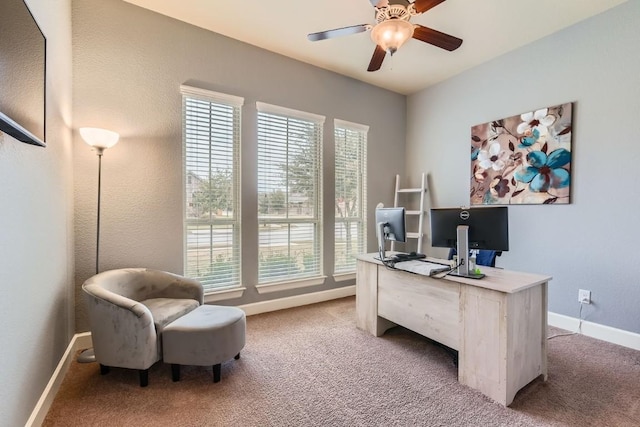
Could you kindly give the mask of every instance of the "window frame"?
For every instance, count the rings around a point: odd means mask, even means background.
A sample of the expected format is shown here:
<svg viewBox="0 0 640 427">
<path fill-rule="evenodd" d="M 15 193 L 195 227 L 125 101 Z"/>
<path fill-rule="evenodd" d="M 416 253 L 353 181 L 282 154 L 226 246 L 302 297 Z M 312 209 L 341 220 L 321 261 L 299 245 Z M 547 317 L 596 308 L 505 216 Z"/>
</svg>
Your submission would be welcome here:
<svg viewBox="0 0 640 427">
<path fill-rule="evenodd" d="M 240 191 L 241 185 L 240 153 L 241 139 L 242 107 L 244 103 L 244 98 L 193 87 L 181 85 L 180 90 L 182 97 L 182 123 L 183 205 L 183 242 L 184 274 L 202 282 L 207 301 L 212 301 L 240 297 L 245 288 L 242 287 L 242 260 L 241 195 Z M 203 163 L 209 163 L 207 179 L 211 179 L 213 153 L 212 148 L 213 132 L 222 133 L 230 132 L 232 141 L 231 154 L 231 170 L 218 169 L 231 175 L 230 182 L 231 190 L 227 195 L 231 200 L 232 218 L 218 218 L 210 213 L 208 218 L 190 218 L 188 210 L 194 208 L 193 197 L 199 190 L 189 194 L 196 173 L 189 169 L 193 153 L 189 151 L 189 126 L 196 126 L 198 122 L 189 123 L 189 110 L 188 105 L 190 101 L 197 103 L 204 103 L 224 109 L 231 108 L 232 119 L 209 114 L 208 119 L 203 119 L 201 123 L 209 121 L 208 134 L 202 141 L 209 137 L 209 159 Z M 212 241 L 215 227 L 224 226 L 231 228 L 231 259 L 230 270 L 231 283 L 216 284 L 214 277 L 217 273 L 199 274 L 196 269 L 192 270 L 189 261 L 189 251 L 194 250 L 193 243 L 189 244 L 189 231 L 200 226 L 208 227 L 210 235 L 208 249 L 211 264 L 206 268 L 213 268 L 214 248 Z M 231 122 L 231 128 L 214 129 L 213 119 L 218 124 L 227 120 Z M 198 168 L 200 159 L 198 157 L 191 166 Z M 198 141 L 196 148 L 204 147 L 208 144 Z M 222 158 L 218 152 L 217 157 L 228 163 L 229 158 Z M 196 244 L 195 250 L 207 249 Z"/>
<path fill-rule="evenodd" d="M 334 186 L 335 190 L 334 225 L 334 277 L 345 276 L 349 279 L 356 271 L 356 258 L 342 263 L 339 257 L 337 238 L 338 225 L 355 223 L 358 234 L 356 241 L 355 255 L 366 252 L 367 246 L 367 161 L 367 141 L 369 126 L 334 118 Z M 356 192 L 359 200 L 357 211 L 358 215 L 353 217 L 338 217 L 338 199 L 340 192 L 338 188 L 340 168 L 338 166 L 339 157 L 338 142 L 348 143 L 348 132 L 355 133 L 359 145 L 356 149 L 360 158 L 355 175 L 358 179 Z M 345 131 L 344 141 L 339 141 L 338 131 Z M 349 256 L 345 248 L 345 259 Z M 344 269 L 338 266 L 345 265 Z"/>
<path fill-rule="evenodd" d="M 256 124 L 257 128 L 257 145 L 258 149 L 256 170 L 259 183 L 261 175 L 262 151 L 267 155 L 278 148 L 268 148 L 267 143 L 273 146 L 274 140 L 268 138 L 267 129 L 276 129 L 283 130 L 279 122 L 286 121 L 285 136 L 276 139 L 284 138 L 286 146 L 284 149 L 287 153 L 292 144 L 288 124 L 303 122 L 313 126 L 313 136 L 315 155 L 315 159 L 311 159 L 315 164 L 315 177 L 312 185 L 315 190 L 313 196 L 313 216 L 299 218 L 289 217 L 290 206 L 287 202 L 291 192 L 285 178 L 286 185 L 284 189 L 285 197 L 285 218 L 267 218 L 258 210 L 258 283 L 256 287 L 259 293 L 263 293 L 316 285 L 324 283 L 323 266 L 323 225 L 324 219 L 322 202 L 323 192 L 322 182 L 323 178 L 322 157 L 324 116 L 314 114 L 260 102 L 256 102 L 257 116 Z M 314 229 L 312 247 L 314 253 L 313 270 L 310 274 L 300 273 L 276 275 L 271 277 L 265 277 L 262 268 L 262 250 L 260 246 L 260 230 L 270 224 L 274 224 L 287 227 L 288 234 L 286 246 L 287 256 L 291 260 L 292 237 L 290 231 L 293 224 L 313 224 Z M 291 164 L 287 156 L 287 165 Z M 256 195 L 260 198 L 260 189 Z M 264 169 L 266 174 L 270 169 Z"/>
</svg>

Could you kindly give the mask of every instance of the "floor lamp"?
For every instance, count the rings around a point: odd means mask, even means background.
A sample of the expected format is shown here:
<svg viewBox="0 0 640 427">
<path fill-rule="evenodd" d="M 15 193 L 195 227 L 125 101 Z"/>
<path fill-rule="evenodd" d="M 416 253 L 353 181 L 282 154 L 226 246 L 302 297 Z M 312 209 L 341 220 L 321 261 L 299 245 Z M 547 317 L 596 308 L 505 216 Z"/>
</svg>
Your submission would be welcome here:
<svg viewBox="0 0 640 427">
<path fill-rule="evenodd" d="M 86 143 L 94 148 L 98 157 L 98 194 L 97 198 L 96 249 L 96 256 L 95 260 L 96 264 L 95 273 L 99 274 L 99 257 L 100 235 L 100 214 L 101 192 L 101 166 L 102 156 L 105 149 L 113 147 L 119 141 L 119 134 L 105 129 L 86 127 L 84 127 L 79 129 L 80 134 Z"/>
<path fill-rule="evenodd" d="M 119 135 L 115 132 L 99 128 L 83 127 L 79 129 L 81 137 L 88 145 L 92 146 L 98 157 L 98 188 L 96 221 L 96 246 L 95 269 L 95 273 L 99 274 L 99 257 L 100 235 L 100 215 L 101 193 L 101 168 L 102 156 L 105 149 L 113 147 L 119 141 Z M 92 347 L 80 353 L 77 360 L 82 363 L 95 362 L 95 355 Z"/>
</svg>

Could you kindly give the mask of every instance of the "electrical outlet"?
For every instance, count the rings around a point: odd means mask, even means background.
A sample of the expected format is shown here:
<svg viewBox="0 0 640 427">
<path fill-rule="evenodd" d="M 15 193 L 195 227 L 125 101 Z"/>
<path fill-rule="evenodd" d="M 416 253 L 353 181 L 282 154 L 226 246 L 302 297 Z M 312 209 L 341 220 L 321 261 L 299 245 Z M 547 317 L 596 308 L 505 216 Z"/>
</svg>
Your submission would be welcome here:
<svg viewBox="0 0 640 427">
<path fill-rule="evenodd" d="M 578 300 L 581 304 L 590 304 L 591 302 L 591 292 L 592 291 L 579 289 Z"/>
</svg>

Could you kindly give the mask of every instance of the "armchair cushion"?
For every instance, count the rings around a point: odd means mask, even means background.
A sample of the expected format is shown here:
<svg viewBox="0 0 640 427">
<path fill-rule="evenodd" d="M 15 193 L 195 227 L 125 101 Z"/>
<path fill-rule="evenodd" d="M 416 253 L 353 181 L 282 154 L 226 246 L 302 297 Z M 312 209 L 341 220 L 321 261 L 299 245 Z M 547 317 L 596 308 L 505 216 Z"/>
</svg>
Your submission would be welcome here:
<svg viewBox="0 0 640 427">
<path fill-rule="evenodd" d="M 141 304 L 145 305 L 150 311 L 152 315 L 156 331 L 160 335 L 165 326 L 199 306 L 198 301 L 190 299 L 156 298 L 152 298 L 141 301 Z"/>
</svg>

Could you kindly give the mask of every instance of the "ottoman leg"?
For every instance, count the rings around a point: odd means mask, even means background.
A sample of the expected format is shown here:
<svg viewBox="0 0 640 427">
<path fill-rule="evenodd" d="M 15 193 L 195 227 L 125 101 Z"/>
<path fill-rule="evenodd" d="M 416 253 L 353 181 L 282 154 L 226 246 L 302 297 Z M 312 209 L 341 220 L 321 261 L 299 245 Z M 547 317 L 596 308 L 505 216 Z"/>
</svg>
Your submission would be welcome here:
<svg viewBox="0 0 640 427">
<path fill-rule="evenodd" d="M 215 364 L 217 365 L 213 365 L 213 382 L 216 383 L 220 381 L 221 373 L 221 364 Z"/>
<path fill-rule="evenodd" d="M 110 367 L 102 364 L 100 364 L 100 373 L 101 375 L 105 375 L 109 373 L 110 371 Z"/>
<path fill-rule="evenodd" d="M 240 353 L 238 353 L 234 358 L 235 360 L 239 360 L 240 358 Z"/>
<path fill-rule="evenodd" d="M 172 364 L 171 367 L 172 375 L 172 379 L 175 383 L 176 382 L 180 380 L 180 365 L 178 364 Z"/>
<path fill-rule="evenodd" d="M 144 369 L 146 370 L 139 370 L 139 373 L 140 387 L 146 387 L 148 384 L 148 369 Z"/>
</svg>

